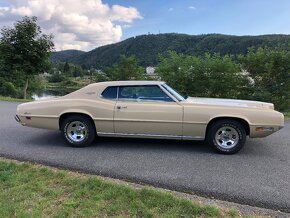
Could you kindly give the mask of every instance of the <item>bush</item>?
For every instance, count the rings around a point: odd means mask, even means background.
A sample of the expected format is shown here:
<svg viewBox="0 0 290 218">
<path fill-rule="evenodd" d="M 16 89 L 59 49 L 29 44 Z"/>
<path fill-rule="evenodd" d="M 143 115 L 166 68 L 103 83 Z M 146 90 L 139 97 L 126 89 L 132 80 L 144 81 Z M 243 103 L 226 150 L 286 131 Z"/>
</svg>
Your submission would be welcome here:
<svg viewBox="0 0 290 218">
<path fill-rule="evenodd" d="M 78 83 L 77 82 L 70 79 L 68 79 L 66 80 L 61 82 L 61 85 L 64 86 L 78 86 Z"/>
<path fill-rule="evenodd" d="M 7 82 L 2 79 L 1 81 L 0 79 L 0 95 L 5 96 L 16 97 L 18 92 L 17 88 L 12 84 L 14 83 L 8 82 Z"/>
<path fill-rule="evenodd" d="M 65 80 L 65 77 L 62 75 L 58 73 L 56 73 L 52 74 L 49 78 L 48 76 L 48 81 L 52 83 L 54 83 L 61 82 Z"/>
</svg>

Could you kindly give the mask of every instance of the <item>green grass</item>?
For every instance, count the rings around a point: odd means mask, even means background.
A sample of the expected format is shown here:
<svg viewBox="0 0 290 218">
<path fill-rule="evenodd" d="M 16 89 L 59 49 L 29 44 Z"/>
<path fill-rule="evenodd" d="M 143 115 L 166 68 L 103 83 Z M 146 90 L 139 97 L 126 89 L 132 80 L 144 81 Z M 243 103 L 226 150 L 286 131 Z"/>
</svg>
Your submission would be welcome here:
<svg viewBox="0 0 290 218">
<path fill-rule="evenodd" d="M 46 80 L 47 81 L 43 81 L 43 86 L 47 88 L 46 89 L 59 91 L 63 90 L 61 91 L 71 92 L 79 89 L 93 82 L 85 80 L 84 80 L 77 78 L 72 77 L 68 77 L 67 80 L 60 82 L 53 83 Z"/>
<path fill-rule="evenodd" d="M 285 112 L 284 115 L 285 119 L 290 120 L 290 112 Z"/>
<path fill-rule="evenodd" d="M 8 97 L 2 96 L 0 96 L 0 100 L 3 101 L 19 102 L 29 102 L 33 100 L 31 99 L 21 99 Z"/>
<path fill-rule="evenodd" d="M 120 184 L 102 179 L 98 177 L 64 171 L 27 163 L 21 163 L 2 159 L 0 162 L 0 217 L 239 217 L 239 213 L 235 209 L 224 210 L 211 206 L 207 206 L 184 199 L 176 197 L 166 192 L 147 188 L 137 189 L 130 186 Z"/>
</svg>

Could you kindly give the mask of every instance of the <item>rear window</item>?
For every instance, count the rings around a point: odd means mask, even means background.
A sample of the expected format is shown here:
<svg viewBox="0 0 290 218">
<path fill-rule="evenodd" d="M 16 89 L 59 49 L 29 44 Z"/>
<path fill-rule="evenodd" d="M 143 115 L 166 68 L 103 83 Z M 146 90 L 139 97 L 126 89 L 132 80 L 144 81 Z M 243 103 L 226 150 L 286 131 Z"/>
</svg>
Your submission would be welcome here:
<svg viewBox="0 0 290 218">
<path fill-rule="evenodd" d="M 103 94 L 101 94 L 103 98 L 110 99 L 117 99 L 117 87 L 108 87 L 101 93 Z"/>
</svg>

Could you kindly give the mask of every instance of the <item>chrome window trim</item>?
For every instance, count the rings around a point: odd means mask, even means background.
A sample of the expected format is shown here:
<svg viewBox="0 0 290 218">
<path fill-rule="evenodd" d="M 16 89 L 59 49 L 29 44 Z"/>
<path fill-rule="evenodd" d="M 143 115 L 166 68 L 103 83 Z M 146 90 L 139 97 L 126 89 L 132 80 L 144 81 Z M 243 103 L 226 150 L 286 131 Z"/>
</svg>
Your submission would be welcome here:
<svg viewBox="0 0 290 218">
<path fill-rule="evenodd" d="M 151 85 L 153 84 L 149 84 L 147 85 L 124 85 L 118 86 L 117 99 L 117 101 L 134 102 L 152 102 L 167 103 L 178 102 L 178 100 L 177 100 L 169 93 L 164 91 L 165 89 L 159 84 L 154 85 L 156 84 Z M 124 101 L 123 99 L 119 99 L 119 88 L 122 87 L 142 87 L 144 86 L 156 86 L 160 88 L 163 93 L 167 95 L 172 101 L 173 102 L 161 101 L 150 100 L 144 101 L 134 101 L 134 99 L 131 101 L 124 98 Z"/>
<path fill-rule="evenodd" d="M 165 91 L 166 89 L 167 94 L 168 92 L 170 96 L 173 96 L 174 100 L 175 98 L 177 102 L 179 102 L 183 100 L 179 100 L 167 90 L 164 86 L 165 85 L 169 86 L 168 85 L 166 83 L 162 83 L 161 85 L 160 83 L 160 87 L 162 87 Z M 176 94 L 178 94 L 182 97 L 179 93 Z M 170 88 L 172 89 L 174 88 L 171 88 L 169 85 Z M 173 90 L 176 92 L 178 91 Z M 184 101 L 184 98 L 183 99 Z"/>
<path fill-rule="evenodd" d="M 163 92 L 165 92 L 165 94 L 167 94 L 174 102 L 178 103 L 179 102 L 178 99 L 174 98 L 176 97 L 174 96 L 163 87 L 162 84 L 160 84 L 158 85 Z"/>
<path fill-rule="evenodd" d="M 117 86 L 117 96 L 116 100 L 118 101 L 119 99 L 119 87 L 121 86 Z"/>
<path fill-rule="evenodd" d="M 114 101 L 118 101 L 135 102 L 153 102 L 166 103 L 170 103 L 172 102 L 160 101 L 151 100 L 141 101 L 136 101 L 132 100 L 132 101 L 124 99 L 124 100 L 119 99 L 119 91 L 120 87 L 125 87 L 136 86 L 140 87 L 141 86 L 158 86 L 172 101 L 178 103 L 179 101 L 172 95 L 161 85 L 163 84 L 158 84 L 154 85 L 132 85 L 116 86 L 108 86 L 104 88 L 99 97 L 106 100 Z M 102 93 L 109 87 L 117 87 L 117 95 L 116 99 L 111 99 L 103 97 Z"/>
</svg>

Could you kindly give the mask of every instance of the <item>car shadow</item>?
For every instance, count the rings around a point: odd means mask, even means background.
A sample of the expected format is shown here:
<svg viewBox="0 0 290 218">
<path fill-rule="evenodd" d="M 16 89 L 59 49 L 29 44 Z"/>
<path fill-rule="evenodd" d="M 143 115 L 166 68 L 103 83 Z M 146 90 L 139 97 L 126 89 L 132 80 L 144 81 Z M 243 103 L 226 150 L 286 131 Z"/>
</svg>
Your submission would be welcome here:
<svg viewBox="0 0 290 218">
<path fill-rule="evenodd" d="M 58 131 L 41 130 L 37 133 L 32 135 L 26 136 L 26 139 L 24 139 L 23 143 L 28 144 L 34 146 L 65 146 L 66 144 L 62 137 L 60 132 Z"/>
<path fill-rule="evenodd" d="M 93 146 L 100 146 L 110 148 L 122 149 L 147 150 L 159 150 L 186 151 L 191 151 L 196 152 L 207 153 L 212 152 L 212 149 L 208 146 L 206 142 L 202 141 L 184 141 L 180 140 L 158 139 L 152 139 L 130 138 L 98 137 L 93 144 Z"/>
<path fill-rule="evenodd" d="M 178 140 L 156 139 L 127 138 L 103 137 L 97 137 L 91 146 L 79 149 L 94 149 L 98 148 L 107 149 L 119 149 L 142 150 L 163 150 L 182 151 L 186 151 L 204 153 L 211 153 L 214 151 L 203 141 L 186 141 Z M 49 131 L 43 130 L 37 134 L 35 134 L 30 136 L 25 140 L 25 144 L 29 144 L 29 146 L 54 147 L 66 147 L 70 148 L 70 146 L 66 144 L 62 137 L 60 132 L 56 131 Z"/>
</svg>

